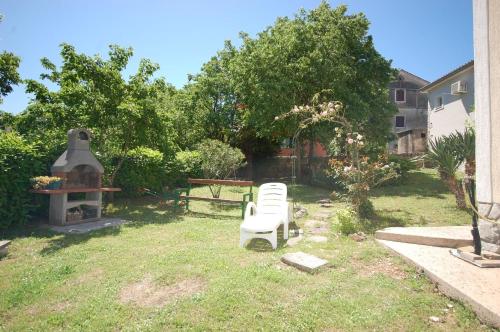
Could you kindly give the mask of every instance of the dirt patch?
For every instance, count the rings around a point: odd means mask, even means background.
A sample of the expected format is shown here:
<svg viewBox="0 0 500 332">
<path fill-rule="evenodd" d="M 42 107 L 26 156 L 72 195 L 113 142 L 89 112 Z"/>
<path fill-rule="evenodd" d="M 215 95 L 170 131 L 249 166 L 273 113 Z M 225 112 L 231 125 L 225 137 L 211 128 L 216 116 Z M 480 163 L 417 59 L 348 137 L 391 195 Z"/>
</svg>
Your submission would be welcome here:
<svg viewBox="0 0 500 332">
<path fill-rule="evenodd" d="M 52 310 L 56 312 L 63 312 L 67 310 L 72 305 L 70 301 L 62 301 L 64 302 L 59 302 L 53 305 Z"/>
<path fill-rule="evenodd" d="M 44 312 L 59 313 L 64 312 L 72 306 L 72 303 L 69 301 L 61 301 L 63 302 L 58 302 L 50 304 L 45 303 L 33 305 L 27 308 L 27 312 L 32 316 L 37 316 Z"/>
<path fill-rule="evenodd" d="M 359 275 L 363 277 L 371 277 L 379 273 L 391 278 L 398 280 L 402 280 L 408 278 L 408 273 L 403 270 L 393 263 L 387 259 L 379 259 L 368 263 L 365 263 L 361 261 L 357 261 L 353 264 Z"/>
<path fill-rule="evenodd" d="M 131 303 L 141 307 L 160 307 L 175 300 L 193 295 L 202 291 L 206 288 L 206 282 L 199 278 L 186 279 L 167 286 L 163 286 L 156 284 L 151 276 L 146 276 L 143 280 L 128 285 L 122 289 L 119 295 L 119 301 L 124 304 L 128 304 Z"/>
<path fill-rule="evenodd" d="M 100 280 L 104 275 L 104 271 L 101 269 L 97 269 L 90 271 L 81 275 L 74 279 L 70 280 L 69 279 L 69 283 L 73 285 L 77 285 L 97 280 Z"/>
</svg>

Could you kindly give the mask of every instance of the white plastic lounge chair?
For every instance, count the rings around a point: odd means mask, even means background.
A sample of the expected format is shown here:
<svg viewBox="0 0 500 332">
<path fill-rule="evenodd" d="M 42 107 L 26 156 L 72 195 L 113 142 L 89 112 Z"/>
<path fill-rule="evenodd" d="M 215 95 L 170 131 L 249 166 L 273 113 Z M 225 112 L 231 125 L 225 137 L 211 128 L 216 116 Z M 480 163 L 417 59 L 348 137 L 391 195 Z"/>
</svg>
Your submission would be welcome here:
<svg viewBox="0 0 500 332">
<path fill-rule="evenodd" d="M 259 187 L 257 206 L 252 202 L 248 203 L 245 213 L 244 220 L 240 227 L 240 247 L 244 247 L 246 242 L 253 238 L 260 238 L 268 240 L 271 244 L 274 250 L 277 248 L 277 230 L 282 223 L 284 226 L 284 239 L 288 239 L 289 209 L 287 199 L 287 188 L 285 184 L 281 183 L 266 183 Z"/>
</svg>

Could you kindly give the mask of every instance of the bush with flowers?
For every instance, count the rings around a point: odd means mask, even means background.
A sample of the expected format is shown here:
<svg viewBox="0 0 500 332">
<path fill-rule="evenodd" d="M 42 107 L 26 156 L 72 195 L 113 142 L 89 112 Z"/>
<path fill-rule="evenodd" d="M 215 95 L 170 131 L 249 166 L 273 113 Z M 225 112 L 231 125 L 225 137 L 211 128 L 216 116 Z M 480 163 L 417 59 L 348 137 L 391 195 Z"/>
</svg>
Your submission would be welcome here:
<svg viewBox="0 0 500 332">
<path fill-rule="evenodd" d="M 365 145 L 364 137 L 358 132 L 344 132 L 344 128 L 335 128 L 337 138 L 343 138 L 344 144 L 343 148 L 344 154 L 342 157 L 332 158 L 329 163 L 330 168 L 329 174 L 335 177 L 346 189 L 345 197 L 359 217 L 364 218 L 368 217 L 373 214 L 373 206 L 369 199 L 369 193 L 371 189 L 391 179 L 398 177 L 393 164 L 388 162 L 387 157 L 383 155 L 373 159 L 363 153 L 363 149 Z"/>
<path fill-rule="evenodd" d="M 353 130 L 351 124 L 344 116 L 344 108 L 341 102 L 318 102 L 319 93 L 313 99 L 312 105 L 294 106 L 291 111 L 275 118 L 276 121 L 291 117 L 299 119 L 299 126 L 294 137 L 297 138 L 301 131 L 310 126 L 324 122 L 332 123 L 335 127 L 334 141 L 338 148 L 337 157 L 330 160 L 328 173 L 341 183 L 346 190 L 345 197 L 358 217 L 365 218 L 373 214 L 373 206 L 369 199 L 369 193 L 372 188 L 398 176 L 393 166 L 387 161 L 387 157 L 383 155 L 375 159 L 362 152 L 366 145 L 364 136 L 359 132 Z"/>
</svg>

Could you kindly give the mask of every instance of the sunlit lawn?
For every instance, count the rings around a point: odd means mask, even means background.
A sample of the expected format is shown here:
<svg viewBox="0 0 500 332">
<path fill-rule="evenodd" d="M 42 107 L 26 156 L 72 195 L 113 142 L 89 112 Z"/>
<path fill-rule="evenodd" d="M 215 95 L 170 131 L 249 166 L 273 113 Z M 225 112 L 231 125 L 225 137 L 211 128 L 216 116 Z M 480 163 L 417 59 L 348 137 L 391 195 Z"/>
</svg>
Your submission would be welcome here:
<svg viewBox="0 0 500 332">
<path fill-rule="evenodd" d="M 249 249 L 238 248 L 240 216 L 239 208 L 218 208 L 208 203 L 194 202 L 188 214 L 159 206 L 154 198 L 126 201 L 122 200 L 107 208 L 111 214 L 132 221 L 122 228 L 97 231 L 87 235 L 58 235 L 33 228 L 23 234 L 13 232 L 10 254 L 0 262 L 0 330 L 114 330 L 171 330 L 175 329 L 210 330 L 376 330 L 380 331 L 423 330 L 461 331 L 484 330 L 471 311 L 435 292 L 432 284 L 412 267 L 376 244 L 372 237 L 359 243 L 331 232 L 328 243 L 319 244 L 302 240 L 295 248 L 284 247 L 282 241 L 277 251 L 270 251 L 260 242 Z M 406 185 L 377 189 L 373 200 L 378 212 L 377 220 L 385 225 L 422 224 L 435 225 L 468 223 L 468 214 L 455 210 L 453 198 L 437 180 L 433 172 L 414 172 Z M 303 273 L 280 263 L 280 256 L 285 252 L 304 251 L 329 260 L 333 266 L 316 275 Z M 296 199 L 312 213 L 318 209 L 317 199 L 329 197 L 326 190 L 300 186 Z M 429 323 L 429 315 L 445 318 L 445 323 Z M 454 306 L 447 315 L 443 310 L 452 302 Z M 132 297 L 132 301 L 124 301 L 124 292 Z M 335 210 L 344 204 L 335 202 Z M 141 297 L 141 291 L 150 295 Z M 297 222 L 302 225 L 306 217 Z"/>
</svg>

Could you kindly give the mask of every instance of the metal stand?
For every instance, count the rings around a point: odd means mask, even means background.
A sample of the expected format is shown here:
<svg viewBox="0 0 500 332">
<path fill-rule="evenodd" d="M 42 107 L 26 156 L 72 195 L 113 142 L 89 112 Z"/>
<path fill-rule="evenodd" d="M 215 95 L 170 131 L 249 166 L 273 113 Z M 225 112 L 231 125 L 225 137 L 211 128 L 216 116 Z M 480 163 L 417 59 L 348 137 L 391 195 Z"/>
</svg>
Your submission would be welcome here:
<svg viewBox="0 0 500 332">
<path fill-rule="evenodd" d="M 477 210 L 475 195 L 475 180 L 471 178 L 467 177 L 464 180 L 465 187 L 467 192 L 466 193 L 469 197 L 469 199 L 473 209 L 472 214 L 472 228 L 471 233 L 473 238 L 474 252 L 477 255 L 481 256 L 481 241 L 478 226 L 478 217 L 474 210 Z"/>
</svg>

